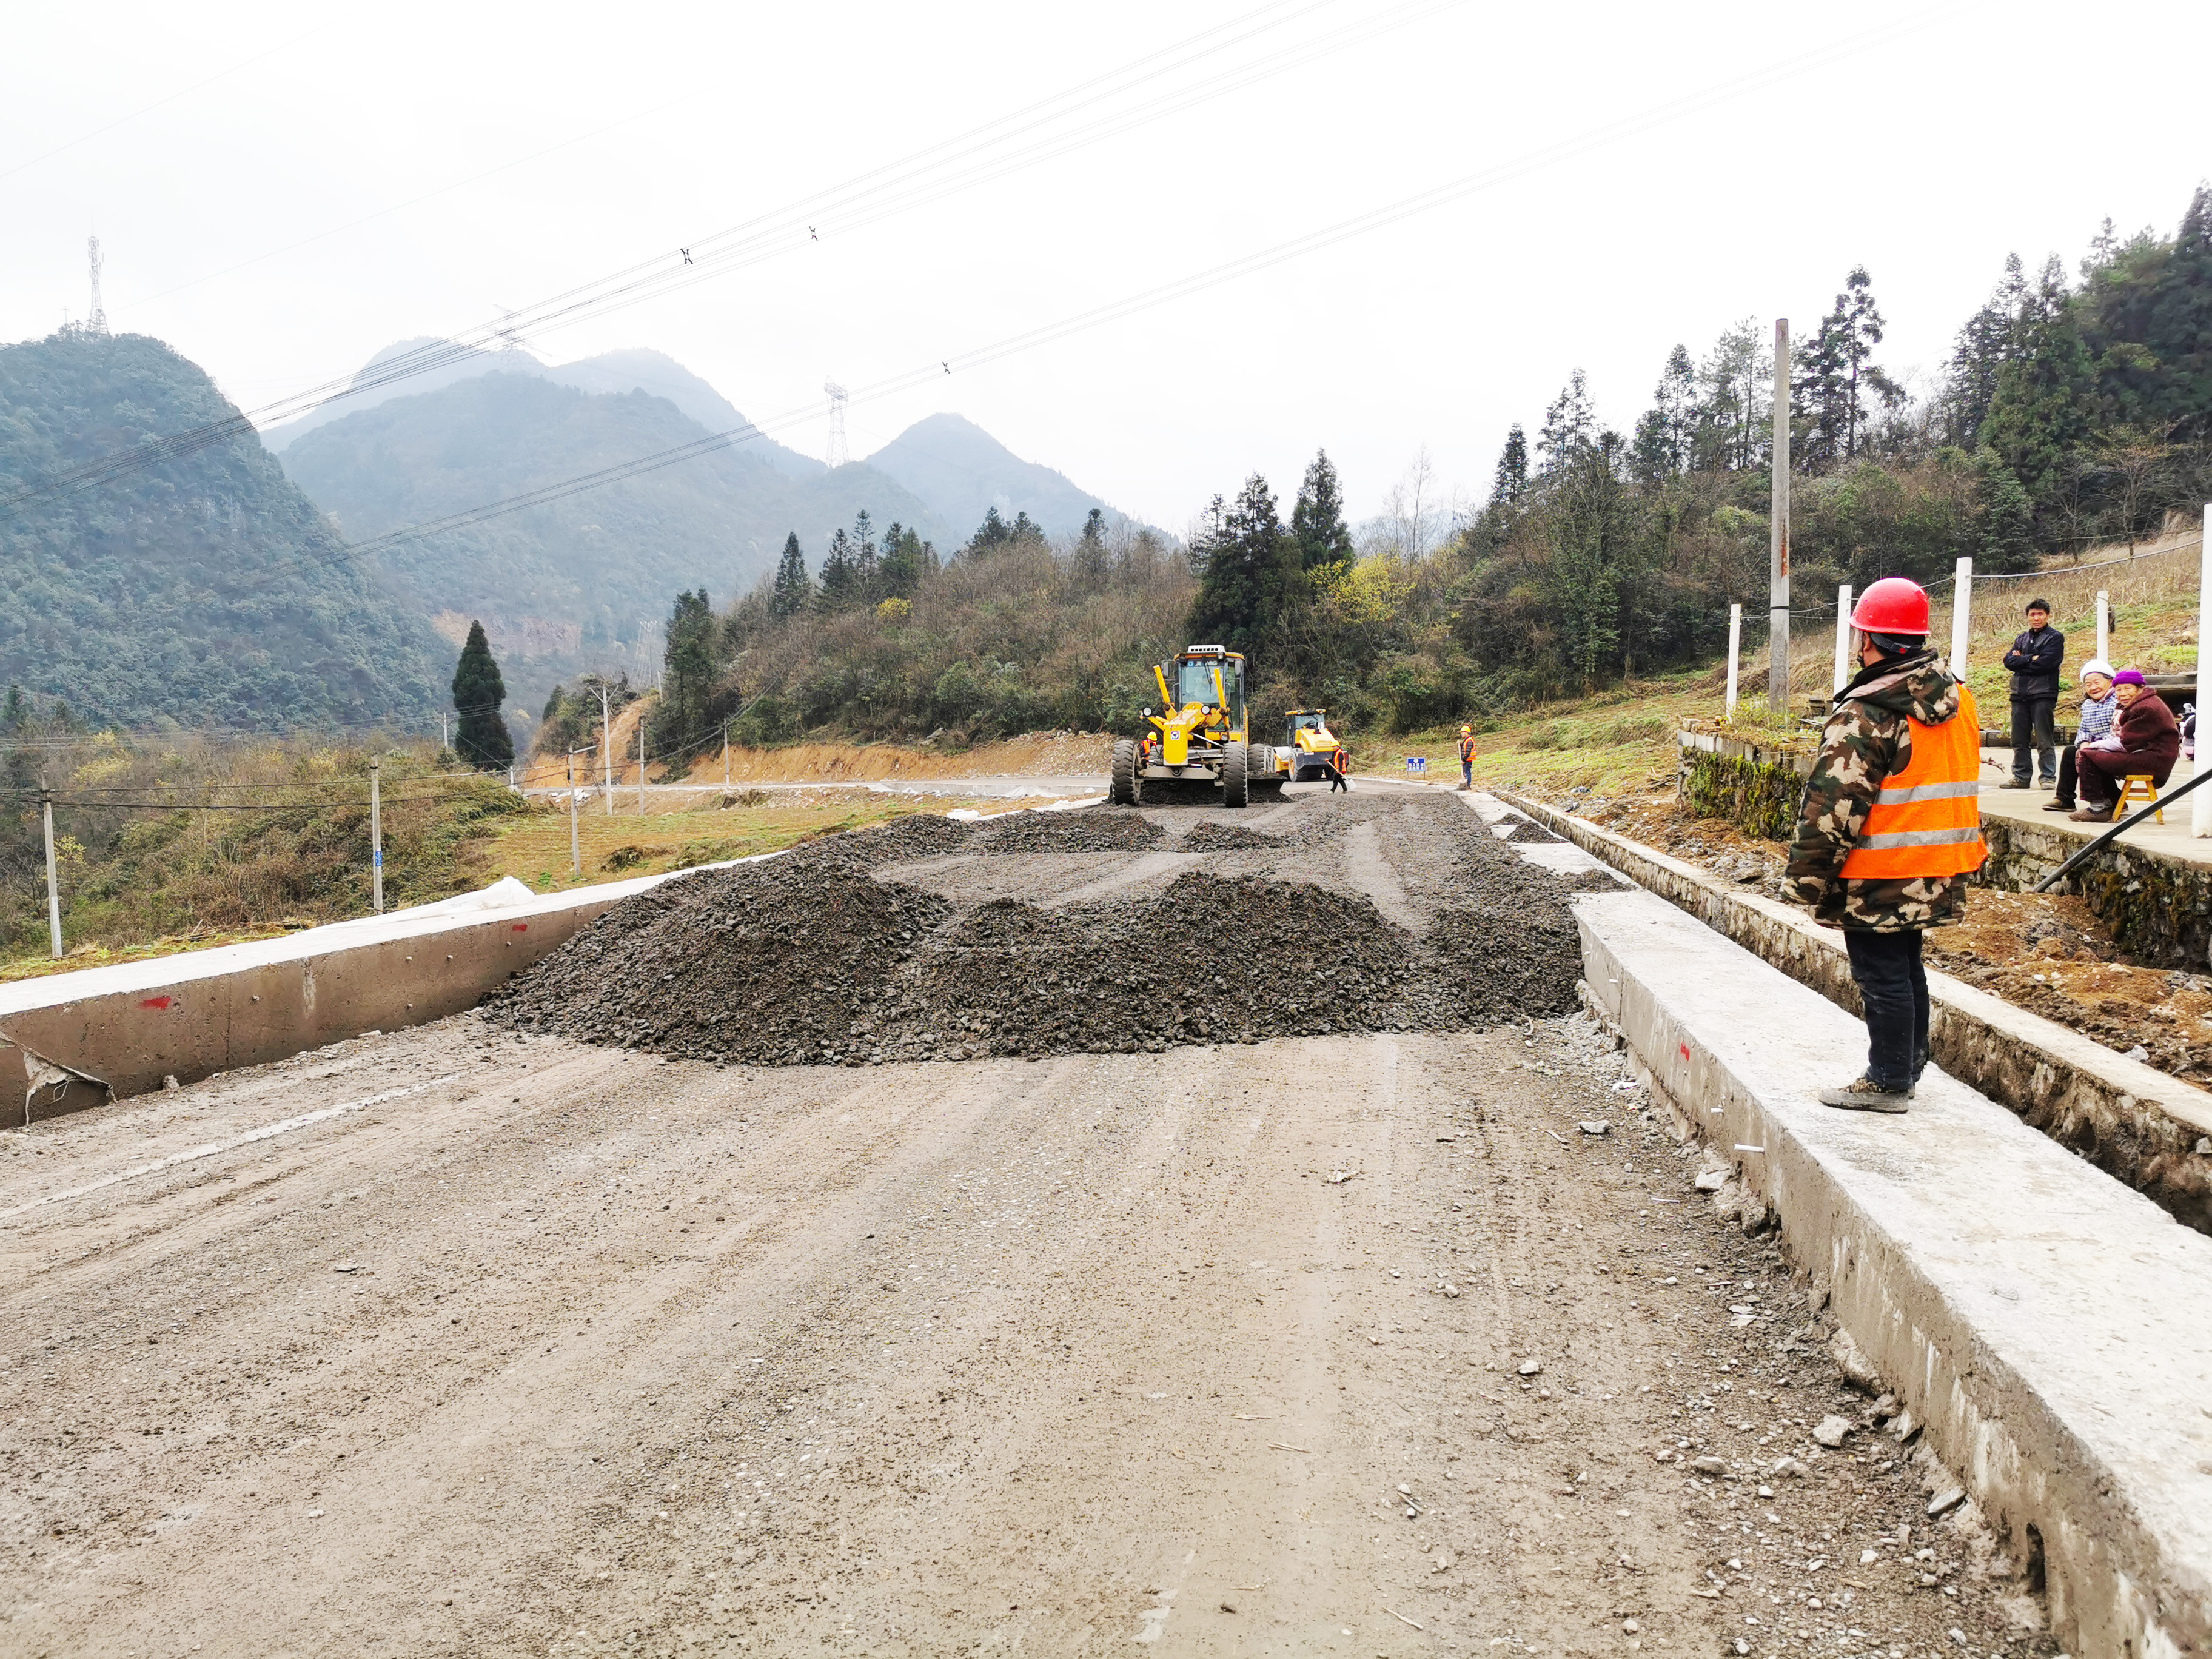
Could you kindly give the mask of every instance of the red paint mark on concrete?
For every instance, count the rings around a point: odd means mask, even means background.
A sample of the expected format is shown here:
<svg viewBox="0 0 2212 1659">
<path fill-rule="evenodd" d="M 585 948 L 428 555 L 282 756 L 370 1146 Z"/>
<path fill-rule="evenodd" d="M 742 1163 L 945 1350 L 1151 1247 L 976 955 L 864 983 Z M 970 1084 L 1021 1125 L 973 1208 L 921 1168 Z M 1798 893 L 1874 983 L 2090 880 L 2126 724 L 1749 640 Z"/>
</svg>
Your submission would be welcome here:
<svg viewBox="0 0 2212 1659">
<path fill-rule="evenodd" d="M 1685 1062 L 1689 1061 L 1692 1057 L 1690 1049 L 1686 1042 L 1678 1045 L 1680 1056 Z"/>
<path fill-rule="evenodd" d="M 164 995 L 144 999 L 139 1005 L 142 1010 L 163 1011 L 169 1009 L 173 1005 L 173 998 Z"/>
<path fill-rule="evenodd" d="M 528 932 L 527 924 L 517 923 L 512 925 L 511 931 L 517 933 L 520 933 Z"/>
</svg>

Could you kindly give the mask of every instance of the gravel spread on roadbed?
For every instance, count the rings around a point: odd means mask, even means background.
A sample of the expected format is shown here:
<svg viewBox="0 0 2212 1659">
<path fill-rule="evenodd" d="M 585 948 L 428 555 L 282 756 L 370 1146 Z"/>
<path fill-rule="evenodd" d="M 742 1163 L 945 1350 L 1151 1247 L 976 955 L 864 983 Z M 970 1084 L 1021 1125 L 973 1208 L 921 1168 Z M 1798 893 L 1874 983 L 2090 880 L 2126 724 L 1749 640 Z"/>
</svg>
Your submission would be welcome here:
<svg viewBox="0 0 2212 1659">
<path fill-rule="evenodd" d="M 963 852 L 981 855 L 1205 848 L 1208 842 L 1279 844 L 1238 825 L 1200 823 L 1175 841 L 1142 811 L 1096 808 L 963 826 L 921 816 L 806 844 L 780 858 L 678 878 L 624 902 L 487 1000 L 489 1017 L 521 1030 L 720 1063 L 792 1064 L 1115 1052 L 1339 1032 L 1462 1030 L 1571 1011 L 1581 956 L 1564 884 L 1506 851 L 1460 804 L 1439 797 L 1369 797 L 1300 808 L 1297 850 L 1279 857 L 1241 850 L 1095 902 L 1055 904 L 1052 860 L 1040 860 L 1037 899 L 949 897 L 884 867 Z M 1340 857 L 1344 825 L 1372 825 L 1396 914 L 1423 917 L 1419 933 L 1389 920 Z"/>
</svg>

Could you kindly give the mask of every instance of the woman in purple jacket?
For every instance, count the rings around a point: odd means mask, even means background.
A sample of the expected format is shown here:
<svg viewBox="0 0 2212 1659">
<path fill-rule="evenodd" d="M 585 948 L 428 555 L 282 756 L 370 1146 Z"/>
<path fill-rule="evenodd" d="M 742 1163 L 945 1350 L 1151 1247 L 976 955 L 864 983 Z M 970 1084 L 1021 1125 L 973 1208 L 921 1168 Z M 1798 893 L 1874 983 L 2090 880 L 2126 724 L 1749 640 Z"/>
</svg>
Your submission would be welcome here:
<svg viewBox="0 0 2212 1659">
<path fill-rule="evenodd" d="M 2069 815 L 2074 820 L 2106 823 L 2115 816 L 2121 780 L 2131 775 L 2148 775 L 2155 787 L 2163 787 L 2179 755 L 2180 739 L 2178 722 L 2160 695 L 2148 688 L 2141 672 L 2127 668 L 2113 675 L 2114 694 L 2123 706 L 2109 742 L 2116 747 L 2082 748 L 2075 757 L 2081 807 Z"/>
</svg>

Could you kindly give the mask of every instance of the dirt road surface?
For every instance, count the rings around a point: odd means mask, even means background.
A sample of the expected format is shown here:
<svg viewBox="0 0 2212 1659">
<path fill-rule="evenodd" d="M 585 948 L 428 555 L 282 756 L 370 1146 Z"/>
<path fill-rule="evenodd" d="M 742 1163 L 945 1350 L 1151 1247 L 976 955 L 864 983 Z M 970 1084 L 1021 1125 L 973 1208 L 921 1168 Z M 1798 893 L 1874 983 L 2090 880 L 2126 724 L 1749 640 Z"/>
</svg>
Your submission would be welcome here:
<svg viewBox="0 0 2212 1659">
<path fill-rule="evenodd" d="M 1642 1104 L 1611 1045 L 1579 1016 L 1462 1034 L 1346 1035 L 1142 1053 L 842 1066 L 714 1067 L 501 1030 L 473 1014 L 47 1124 L 0 1149 L 0 1653 L 29 1655 L 1347 1654 L 2046 1653 L 2033 1597 L 2002 1577 L 1969 1505 L 1927 1518 L 1940 1471 L 1875 1432 L 1821 1347 L 1804 1288 L 1772 1243 L 1715 1217 L 1690 1187 L 1695 1163 Z M 1833 1413 L 1850 1430 L 1832 1450 L 1809 1432 Z"/>
</svg>

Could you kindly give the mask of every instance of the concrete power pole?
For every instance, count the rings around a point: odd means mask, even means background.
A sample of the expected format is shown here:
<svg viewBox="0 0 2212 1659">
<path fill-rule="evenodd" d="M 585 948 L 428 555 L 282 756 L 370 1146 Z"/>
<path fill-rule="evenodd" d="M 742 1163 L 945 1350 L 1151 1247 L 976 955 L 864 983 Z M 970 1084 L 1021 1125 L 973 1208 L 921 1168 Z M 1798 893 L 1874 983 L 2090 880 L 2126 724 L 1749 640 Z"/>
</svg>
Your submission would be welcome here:
<svg viewBox="0 0 2212 1659">
<path fill-rule="evenodd" d="M 575 751 L 570 750 L 567 757 L 568 766 L 568 800 L 571 831 L 572 869 L 580 878 L 580 855 L 578 793 L 576 783 Z"/>
<path fill-rule="evenodd" d="M 598 688 L 602 707 L 602 733 L 603 778 L 605 815 L 612 816 L 611 730 L 608 690 L 603 679 Z"/>
<path fill-rule="evenodd" d="M 1779 318 L 1775 324 L 1770 551 L 1769 708 L 1778 715 L 1788 708 L 1790 603 L 1790 348 L 1788 319 Z"/>
<path fill-rule="evenodd" d="M 370 765 L 373 901 L 374 914 L 381 915 L 384 910 L 384 874 L 380 831 L 380 761 L 372 756 Z"/>
<path fill-rule="evenodd" d="M 52 793 L 42 790 L 41 799 L 45 845 L 46 884 L 50 928 L 51 955 L 58 960 L 64 954 L 64 943 L 58 898 L 57 860 Z"/>
</svg>

